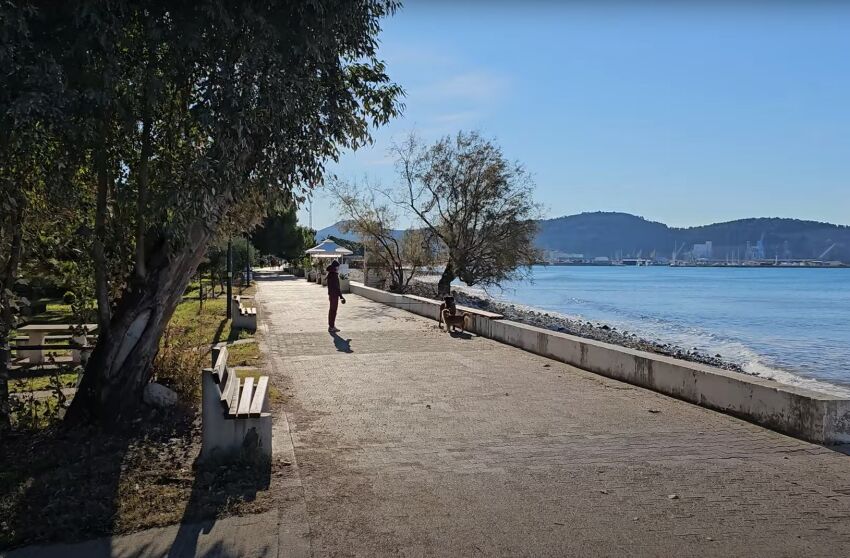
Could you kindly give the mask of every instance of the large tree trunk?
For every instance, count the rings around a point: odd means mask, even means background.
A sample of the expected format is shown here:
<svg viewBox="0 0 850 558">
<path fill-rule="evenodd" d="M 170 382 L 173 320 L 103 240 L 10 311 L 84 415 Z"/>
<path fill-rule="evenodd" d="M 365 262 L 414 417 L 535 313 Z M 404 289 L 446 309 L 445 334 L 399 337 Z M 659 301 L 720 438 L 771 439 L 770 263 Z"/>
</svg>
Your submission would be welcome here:
<svg viewBox="0 0 850 558">
<path fill-rule="evenodd" d="M 447 296 L 451 294 L 451 284 L 456 277 L 456 276 L 451 260 L 446 265 L 445 269 L 438 283 L 438 294 L 441 296 Z"/>
<path fill-rule="evenodd" d="M 79 389 L 68 411 L 65 423 L 71 425 L 87 421 L 98 422 L 105 425 L 114 425 L 133 415 L 141 401 L 141 393 L 150 378 L 151 366 L 158 351 L 160 338 L 182 295 L 204 254 L 211 232 L 202 222 L 191 225 L 184 244 L 172 251 L 165 239 L 160 239 L 149 252 L 145 281 L 132 284 L 116 306 L 107 329 L 100 331 L 97 345 L 90 358 Z"/>
</svg>

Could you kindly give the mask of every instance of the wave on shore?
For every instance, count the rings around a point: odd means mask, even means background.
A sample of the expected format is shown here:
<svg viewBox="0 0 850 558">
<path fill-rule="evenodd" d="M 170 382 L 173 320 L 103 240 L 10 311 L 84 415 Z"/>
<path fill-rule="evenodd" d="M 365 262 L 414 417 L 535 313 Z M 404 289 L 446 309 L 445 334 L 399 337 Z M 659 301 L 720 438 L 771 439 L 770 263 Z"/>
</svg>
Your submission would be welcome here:
<svg viewBox="0 0 850 558">
<path fill-rule="evenodd" d="M 651 331 L 627 331 L 624 325 L 594 323 L 577 316 L 567 315 L 513 302 L 496 297 L 479 288 L 452 285 L 452 289 L 458 303 L 499 313 L 511 320 L 546 329 L 635 349 L 663 355 L 764 378 L 826 394 L 850 398 L 850 389 L 810 378 L 806 378 L 789 371 L 770 366 L 764 362 L 761 356 L 741 343 L 724 339 L 705 331 L 689 331 L 663 332 L 664 327 L 653 327 Z M 413 294 L 437 299 L 436 285 L 438 276 L 425 276 L 411 282 L 410 289 Z M 712 346 L 713 355 L 697 346 Z"/>
</svg>

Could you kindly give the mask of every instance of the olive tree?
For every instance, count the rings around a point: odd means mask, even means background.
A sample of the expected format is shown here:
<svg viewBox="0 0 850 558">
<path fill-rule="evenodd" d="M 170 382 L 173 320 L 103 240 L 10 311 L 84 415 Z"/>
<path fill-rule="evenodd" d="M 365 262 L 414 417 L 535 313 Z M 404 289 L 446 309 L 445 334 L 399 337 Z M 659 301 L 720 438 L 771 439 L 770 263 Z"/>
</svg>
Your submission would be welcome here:
<svg viewBox="0 0 850 558">
<path fill-rule="evenodd" d="M 451 282 L 458 278 L 468 285 L 490 286 L 523 276 L 540 257 L 534 246 L 540 207 L 533 199 L 534 184 L 530 175 L 523 165 L 507 160 L 498 144 L 475 133 L 460 132 L 453 137 L 444 137 L 428 147 L 412 134 L 405 142 L 392 147 L 401 184 L 390 194 L 396 202 L 412 212 L 443 245 L 445 269 L 438 283 L 439 294 L 449 294 Z"/>
<path fill-rule="evenodd" d="M 93 0 L 57 3 L 9 0 L 0 4 L 0 21 L 13 15 L 20 30 L 10 56 L 33 64 L 13 64 L 8 97 L 17 104 L 40 96 L 39 80 L 25 80 L 26 75 L 43 73 L 45 84 L 62 88 L 53 107 L 58 117 L 27 120 L 28 130 L 50 129 L 60 143 L 55 157 L 66 169 L 63 190 L 90 192 L 90 242 L 98 307 L 99 339 L 67 416 L 70 424 L 89 419 L 110 424 L 133 412 L 146 385 L 163 330 L 210 243 L 226 226 L 245 233 L 281 200 L 303 200 L 306 185 L 320 182 L 326 162 L 337 158 L 342 149 L 356 149 L 370 141 L 370 126 L 383 124 L 398 112 L 401 89 L 390 81 L 376 53 L 380 21 L 398 8 L 394 0 L 239 1 L 207 0 L 181 4 L 162 0 L 101 2 Z M 6 153 L 0 153 L 0 165 L 6 165 Z"/>
<path fill-rule="evenodd" d="M 396 228 L 398 217 L 379 189 L 368 185 L 336 180 L 329 183 L 329 190 L 345 221 L 343 232 L 355 233 L 364 246 L 368 265 L 379 267 L 388 272 L 390 281 L 390 290 L 394 292 L 405 292 L 414 276 L 423 268 L 434 264 L 436 251 L 436 243 L 428 230 L 407 230 L 400 233 Z"/>
</svg>

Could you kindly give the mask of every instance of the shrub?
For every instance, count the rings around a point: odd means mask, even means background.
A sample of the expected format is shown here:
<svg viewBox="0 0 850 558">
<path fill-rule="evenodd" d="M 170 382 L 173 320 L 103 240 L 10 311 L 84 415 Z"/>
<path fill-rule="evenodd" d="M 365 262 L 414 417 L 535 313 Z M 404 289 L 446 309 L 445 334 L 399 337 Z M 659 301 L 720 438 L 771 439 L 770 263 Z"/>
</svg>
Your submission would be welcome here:
<svg viewBox="0 0 850 558">
<path fill-rule="evenodd" d="M 77 298 L 76 294 L 72 291 L 66 291 L 63 296 L 62 299 L 65 304 L 72 305 L 76 303 L 77 299 Z"/>
<path fill-rule="evenodd" d="M 200 400 L 201 386 L 201 369 L 208 365 L 209 349 L 189 346 L 180 346 L 172 342 L 172 327 L 168 327 L 164 336 L 164 339 L 153 365 L 153 376 L 154 380 L 174 390 L 185 404 L 192 406 Z"/>
</svg>

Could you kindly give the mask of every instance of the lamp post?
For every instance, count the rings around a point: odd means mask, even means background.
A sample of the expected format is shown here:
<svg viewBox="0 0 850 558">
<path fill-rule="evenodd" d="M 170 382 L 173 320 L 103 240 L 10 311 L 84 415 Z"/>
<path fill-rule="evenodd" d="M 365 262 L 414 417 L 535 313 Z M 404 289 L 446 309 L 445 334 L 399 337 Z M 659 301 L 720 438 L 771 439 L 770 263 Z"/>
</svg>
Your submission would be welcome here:
<svg viewBox="0 0 850 558">
<path fill-rule="evenodd" d="M 227 247 L 226 265 L 227 271 L 227 294 L 226 313 L 227 319 L 232 319 L 231 301 L 232 299 L 232 278 L 233 274 L 232 263 L 232 241 L 229 236 Z"/>
<path fill-rule="evenodd" d="M 246 279 L 246 287 L 250 287 L 251 283 L 250 278 L 251 274 L 250 259 L 250 242 L 248 237 L 246 235 L 246 271 L 245 275 Z"/>
</svg>

